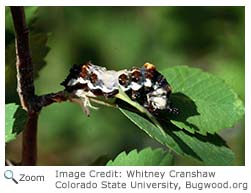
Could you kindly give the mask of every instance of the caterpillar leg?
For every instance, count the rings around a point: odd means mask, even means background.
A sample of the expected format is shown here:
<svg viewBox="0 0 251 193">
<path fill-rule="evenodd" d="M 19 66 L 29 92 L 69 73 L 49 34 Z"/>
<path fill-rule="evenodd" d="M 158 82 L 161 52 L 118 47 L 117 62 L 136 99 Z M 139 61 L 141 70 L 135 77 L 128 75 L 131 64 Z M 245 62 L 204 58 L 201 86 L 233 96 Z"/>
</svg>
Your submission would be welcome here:
<svg viewBox="0 0 251 193">
<path fill-rule="evenodd" d="M 89 96 L 84 95 L 80 95 L 82 96 L 78 98 L 73 98 L 72 101 L 78 103 L 81 107 L 84 113 L 85 114 L 89 117 L 90 116 L 90 112 L 89 108 L 91 108 L 96 110 L 99 108 L 94 106 L 93 106 L 90 101 L 88 97 Z"/>
</svg>

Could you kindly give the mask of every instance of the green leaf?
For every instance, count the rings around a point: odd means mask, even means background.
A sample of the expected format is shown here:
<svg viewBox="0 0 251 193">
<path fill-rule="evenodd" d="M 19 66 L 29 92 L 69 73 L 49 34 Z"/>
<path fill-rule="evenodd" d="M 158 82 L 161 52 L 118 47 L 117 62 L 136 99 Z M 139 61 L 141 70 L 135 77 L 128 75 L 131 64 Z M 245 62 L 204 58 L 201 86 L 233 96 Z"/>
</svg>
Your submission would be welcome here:
<svg viewBox="0 0 251 193">
<path fill-rule="evenodd" d="M 171 100 L 174 105 L 179 108 L 180 114 L 174 118 L 171 122 L 180 128 L 183 128 L 190 132 L 194 133 L 194 131 L 198 132 L 201 134 L 206 135 L 207 132 L 212 134 L 219 131 L 224 128 L 229 128 L 234 126 L 244 115 L 244 107 L 242 102 L 234 91 L 226 85 L 224 81 L 199 69 L 185 66 L 177 66 L 162 71 L 162 73 L 167 79 L 173 89 L 173 93 L 171 96 Z"/>
<path fill-rule="evenodd" d="M 109 161 L 107 164 L 107 166 L 168 166 L 173 165 L 173 156 L 169 153 L 165 152 L 164 150 L 160 148 L 152 150 L 151 148 L 147 148 L 145 149 L 144 149 L 139 152 L 136 151 L 138 150 L 133 150 L 127 154 L 124 152 L 120 153 L 115 159 L 114 161 Z"/>
<path fill-rule="evenodd" d="M 145 118 L 141 116 L 136 113 L 122 109 L 120 109 L 126 116 L 140 128 L 144 131 L 151 137 L 155 139 L 162 144 L 165 145 L 177 153 L 181 155 L 190 157 L 202 161 L 206 165 L 231 165 L 234 158 L 234 154 L 226 145 L 223 139 L 221 139 L 218 135 L 214 134 L 215 135 L 208 134 L 208 136 L 204 136 L 197 134 L 199 133 L 194 134 L 178 128 L 167 121 L 164 123 L 162 125 L 163 130 L 149 121 Z"/>
<path fill-rule="evenodd" d="M 15 139 L 18 134 L 23 130 L 26 120 L 27 116 L 26 112 L 18 105 L 15 104 L 15 103 L 5 104 L 5 141 L 6 143 L 11 141 Z"/>
</svg>

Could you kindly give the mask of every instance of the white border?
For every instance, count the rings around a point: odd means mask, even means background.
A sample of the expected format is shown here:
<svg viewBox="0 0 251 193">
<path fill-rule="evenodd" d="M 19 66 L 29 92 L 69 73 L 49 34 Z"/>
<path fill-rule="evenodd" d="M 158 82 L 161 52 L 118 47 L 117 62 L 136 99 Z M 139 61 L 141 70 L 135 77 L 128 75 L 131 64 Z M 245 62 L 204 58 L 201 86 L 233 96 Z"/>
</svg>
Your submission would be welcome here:
<svg viewBox="0 0 251 193">
<path fill-rule="evenodd" d="M 245 161 L 246 167 L 203 167 L 203 169 L 212 169 L 219 172 L 224 177 L 229 177 L 232 179 L 245 179 L 251 181 L 251 158 L 250 147 L 251 139 L 250 120 L 251 115 L 250 111 L 251 95 L 250 91 L 251 79 L 250 73 L 251 71 L 251 21 L 251 0 L 177 0 L 94 0 L 90 1 L 80 0 L 25 0 L 20 1 L 16 0 L 2 0 L 0 3 L 0 23 L 2 27 L 0 29 L 1 36 L 0 37 L 1 46 L 0 61 L 1 61 L 0 70 L 2 73 L 0 77 L 0 85 L 5 91 L 5 71 L 4 67 L 5 61 L 5 54 L 3 50 L 5 50 L 5 38 L 3 34 L 5 34 L 4 27 L 4 21 L 5 10 L 4 6 L 24 5 L 56 6 L 79 6 L 77 5 L 86 6 L 161 6 L 245 6 L 245 71 L 245 114 L 246 118 L 245 125 Z M 0 139 L 0 178 L 0 192 L 2 192 L 1 187 L 9 186 L 8 181 L 4 180 L 2 175 L 5 168 L 4 166 L 5 155 L 4 130 L 5 124 L 4 111 L 5 94 L 2 90 L 0 94 L 0 122 L 1 126 Z M 29 172 L 36 172 L 42 171 L 49 175 L 53 167 L 28 167 L 24 169 Z M 25 187 L 21 188 L 14 188 L 12 192 L 22 191 L 30 192 L 34 192 L 34 189 Z M 36 192 L 51 192 L 51 190 L 46 187 L 41 186 L 41 188 L 36 188 Z M 195 167 L 178 167 L 181 169 L 187 169 Z M 20 171 L 23 170 L 21 166 L 14 170 Z M 70 168 L 68 167 L 56 167 L 59 168 Z M 228 190 L 220 192 L 229 192 Z M 86 167 L 80 167 L 83 169 Z M 171 168 L 177 168 L 176 166 Z"/>
<path fill-rule="evenodd" d="M 251 97 L 250 87 L 251 83 L 251 78 L 250 74 L 251 70 L 251 57 L 250 53 L 251 49 L 251 3 L 249 0 L 249 4 L 245 7 L 245 119 L 245 165 L 249 167 L 250 169 L 251 163 L 251 154 L 250 150 L 251 144 L 251 132 L 250 128 L 251 124 L 251 118 L 250 120 L 251 114 L 250 108 L 251 106 L 251 100 L 249 100 Z"/>
</svg>

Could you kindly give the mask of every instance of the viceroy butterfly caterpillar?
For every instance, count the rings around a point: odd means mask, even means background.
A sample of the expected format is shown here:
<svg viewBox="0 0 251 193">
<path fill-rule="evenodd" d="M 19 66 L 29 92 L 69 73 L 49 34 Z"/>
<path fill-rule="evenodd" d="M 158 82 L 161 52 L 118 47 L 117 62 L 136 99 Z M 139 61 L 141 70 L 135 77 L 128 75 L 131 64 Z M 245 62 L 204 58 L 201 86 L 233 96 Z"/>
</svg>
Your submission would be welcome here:
<svg viewBox="0 0 251 193">
<path fill-rule="evenodd" d="M 156 69 L 154 65 L 149 63 L 145 63 L 141 68 L 137 67 L 134 67 L 128 70 L 126 69 L 118 71 L 112 70 L 108 70 L 104 67 L 102 67 L 95 65 L 90 62 L 80 65 L 74 65 L 70 70 L 70 72 L 66 79 L 61 83 L 65 88 L 66 91 L 72 93 L 79 98 L 80 98 L 83 103 L 82 105 L 87 115 L 89 115 L 89 111 L 88 107 L 92 107 L 88 98 L 88 97 L 92 97 L 103 96 L 106 98 L 114 98 L 119 92 L 121 90 L 127 94 L 131 100 L 136 102 L 145 108 L 154 115 L 160 112 L 166 112 L 174 114 L 178 114 L 178 109 L 172 106 L 169 98 L 172 90 L 171 87 L 164 76 L 159 72 Z"/>
</svg>

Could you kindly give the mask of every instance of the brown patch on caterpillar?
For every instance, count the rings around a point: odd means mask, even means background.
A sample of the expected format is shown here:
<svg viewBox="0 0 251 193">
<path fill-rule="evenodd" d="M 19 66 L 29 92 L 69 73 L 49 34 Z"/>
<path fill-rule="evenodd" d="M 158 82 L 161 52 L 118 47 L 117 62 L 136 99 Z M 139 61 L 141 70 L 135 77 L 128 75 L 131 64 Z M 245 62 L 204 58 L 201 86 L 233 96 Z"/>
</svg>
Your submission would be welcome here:
<svg viewBox="0 0 251 193">
<path fill-rule="evenodd" d="M 97 82 L 98 78 L 98 76 L 94 73 L 92 72 L 90 75 L 90 82 L 94 84 Z"/>
<path fill-rule="evenodd" d="M 132 73 L 131 74 L 131 80 L 135 82 L 139 82 L 142 78 L 142 77 L 141 73 L 139 69 L 133 69 Z"/>
<path fill-rule="evenodd" d="M 88 66 L 87 65 L 83 65 L 81 69 L 80 75 L 83 79 L 87 79 L 88 77 Z"/>
<path fill-rule="evenodd" d="M 129 84 L 129 80 L 130 82 L 129 76 L 123 73 L 118 77 L 119 84 L 125 87 L 127 87 Z"/>
</svg>

